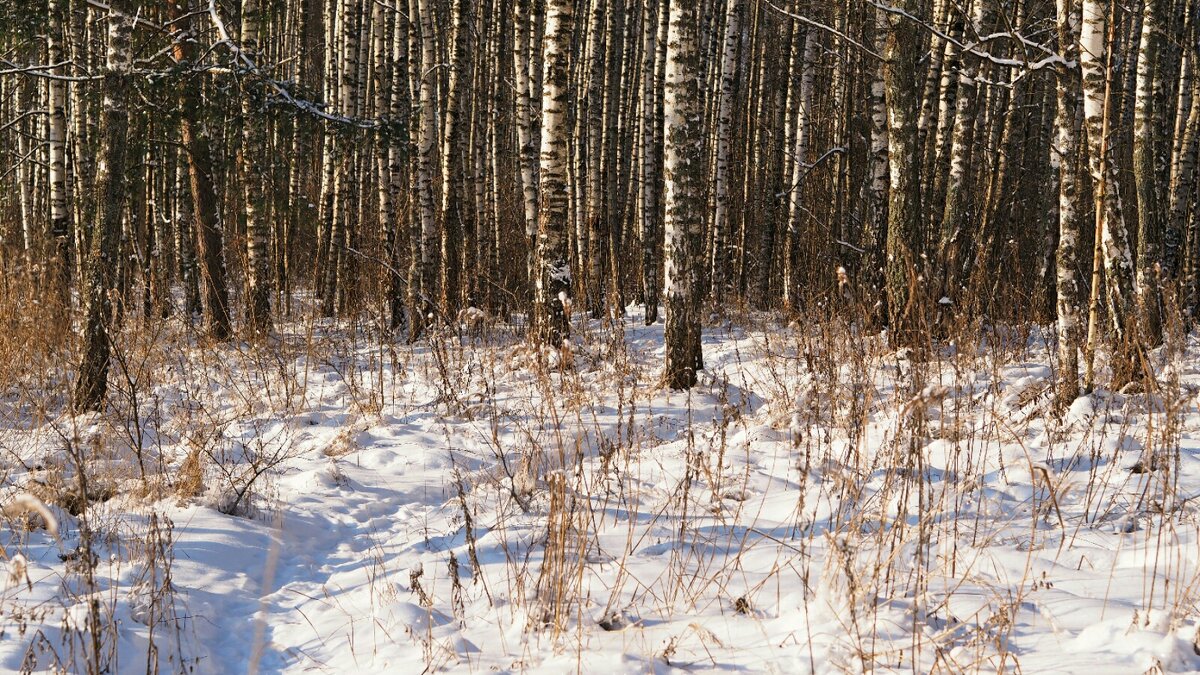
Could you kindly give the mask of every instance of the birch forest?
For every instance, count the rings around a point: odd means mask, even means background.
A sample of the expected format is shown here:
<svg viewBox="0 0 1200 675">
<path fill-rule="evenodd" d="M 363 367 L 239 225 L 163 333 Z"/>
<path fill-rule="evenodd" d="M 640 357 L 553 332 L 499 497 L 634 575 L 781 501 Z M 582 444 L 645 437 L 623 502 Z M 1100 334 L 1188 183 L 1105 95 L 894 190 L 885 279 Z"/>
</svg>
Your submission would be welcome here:
<svg viewBox="0 0 1200 675">
<path fill-rule="evenodd" d="M 0 0 L 0 566 L 0 672 L 477 672 L 667 672 L 660 669 L 767 672 L 1194 672 L 1200 667 L 1200 334 L 1200 4 L 1195 0 Z"/>
<path fill-rule="evenodd" d="M 53 304 L 59 331 L 77 325 L 81 345 L 74 408 L 99 409 L 105 396 L 106 336 L 126 321 L 183 316 L 214 342 L 265 335 L 293 315 L 296 294 L 312 294 L 321 317 L 369 318 L 408 343 L 468 317 L 529 314 L 531 340 L 558 346 L 569 337 L 568 314 L 618 318 L 630 302 L 647 305 L 645 322 L 666 321 L 666 380 L 676 389 L 690 386 L 703 362 L 698 337 L 704 308 L 778 310 L 812 321 L 843 314 L 889 332 L 893 346 L 927 347 L 951 334 L 960 319 L 1055 324 L 1068 372 L 1083 340 L 1089 365 L 1100 339 L 1109 342 L 1134 378 L 1140 350 L 1162 344 L 1164 322 L 1187 320 L 1199 301 L 1196 165 L 1200 106 L 1193 106 L 1197 33 L 1192 3 L 1154 0 L 1135 8 L 1111 3 L 978 0 L 898 3 L 716 0 L 670 7 L 667 1 L 371 2 L 358 1 L 9 2 L 3 17 L 3 277 Z M 1072 400 L 1081 385 L 1060 372 L 1063 397 Z"/>
</svg>

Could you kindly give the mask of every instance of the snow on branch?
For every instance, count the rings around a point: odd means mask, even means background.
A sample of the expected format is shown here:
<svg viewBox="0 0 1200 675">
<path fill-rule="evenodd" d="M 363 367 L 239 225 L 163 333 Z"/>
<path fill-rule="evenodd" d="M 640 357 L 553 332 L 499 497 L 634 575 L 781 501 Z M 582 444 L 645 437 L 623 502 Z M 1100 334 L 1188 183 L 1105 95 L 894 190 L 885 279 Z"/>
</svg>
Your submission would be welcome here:
<svg viewBox="0 0 1200 675">
<path fill-rule="evenodd" d="M 767 5 L 774 10 L 779 13 L 802 23 L 835 35 L 844 40 L 848 43 L 874 58 L 882 60 L 882 56 L 870 48 L 855 40 L 845 33 L 831 26 L 801 15 L 793 13 L 778 6 L 768 0 Z"/>
<path fill-rule="evenodd" d="M 960 48 L 962 52 L 975 55 L 996 65 L 1020 69 L 1027 73 L 1050 68 L 1075 68 L 1077 63 L 1065 59 L 1049 47 L 1031 40 L 1015 30 L 998 32 L 983 36 L 971 42 L 960 41 L 931 23 L 915 16 L 903 10 L 878 0 L 867 0 L 869 4 L 884 12 L 902 17 L 924 28 L 940 38 Z M 1040 52 L 1045 56 L 1033 62 L 1026 58 L 1008 58 L 997 56 L 983 49 L 986 44 L 1003 39 L 1010 39 L 1020 43 L 1024 47 Z"/>
<path fill-rule="evenodd" d="M 217 9 L 215 0 L 209 0 L 209 14 L 220 39 L 216 44 L 226 46 L 245 70 L 253 74 L 273 90 L 288 104 L 315 117 L 329 121 L 367 129 L 377 128 L 381 126 L 381 121 L 372 119 L 362 119 L 328 113 L 320 106 L 310 101 L 294 97 L 283 83 L 264 74 L 254 61 L 231 37 Z"/>
</svg>

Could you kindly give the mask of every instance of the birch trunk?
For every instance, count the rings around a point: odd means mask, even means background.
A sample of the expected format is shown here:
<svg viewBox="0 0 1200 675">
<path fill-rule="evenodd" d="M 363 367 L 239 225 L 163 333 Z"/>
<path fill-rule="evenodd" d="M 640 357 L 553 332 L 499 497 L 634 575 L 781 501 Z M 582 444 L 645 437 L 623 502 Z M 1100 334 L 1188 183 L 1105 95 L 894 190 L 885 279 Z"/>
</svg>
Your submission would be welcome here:
<svg viewBox="0 0 1200 675">
<path fill-rule="evenodd" d="M 182 148 L 176 154 L 176 164 L 173 205 L 173 219 L 175 223 L 175 252 L 177 264 L 176 273 L 184 288 L 185 310 L 189 318 L 202 312 L 202 305 L 196 257 L 195 239 L 197 226 L 188 185 L 186 184 L 187 162 Z"/>
<path fill-rule="evenodd" d="M 607 0 L 592 0 L 586 51 L 583 57 L 587 64 L 586 77 L 586 92 L 582 100 L 587 113 L 577 123 L 584 133 L 575 137 L 578 156 L 585 161 L 580 163 L 584 187 L 577 237 L 583 298 L 591 315 L 598 318 L 602 307 L 603 240 L 605 227 L 603 161 L 602 143 L 604 130 L 605 24 Z"/>
<path fill-rule="evenodd" d="M 442 195 L 441 210 L 442 225 L 441 238 L 441 311 L 448 321 L 456 316 L 461 303 L 461 264 L 464 232 L 468 226 L 470 201 L 464 197 L 466 190 L 466 164 L 464 158 L 464 148 L 470 121 L 467 97 L 470 79 L 471 41 L 470 37 L 472 0 L 454 0 L 451 9 L 450 23 L 453 27 L 453 45 L 450 63 L 449 83 L 444 117 L 443 142 L 441 160 Z"/>
<path fill-rule="evenodd" d="M 701 102 L 696 8 L 693 3 L 677 1 L 671 4 L 664 92 L 664 123 L 666 136 L 664 145 L 665 203 L 665 266 L 664 283 L 666 316 L 664 381 L 671 389 L 688 389 L 697 382 L 697 371 L 703 368 L 698 294 L 699 248 L 704 216 L 703 185 L 702 109 Z"/>
<path fill-rule="evenodd" d="M 78 412 L 102 410 L 107 393 L 107 377 L 110 361 L 110 334 L 113 311 L 112 303 L 122 216 L 126 198 L 125 166 L 129 120 L 125 97 L 132 70 L 131 34 L 133 26 L 131 9 L 125 0 L 112 0 L 108 25 L 108 44 L 102 80 L 104 87 L 100 162 L 97 178 L 99 217 L 93 237 L 85 289 L 86 313 L 82 338 L 82 358 L 74 390 L 73 408 Z"/>
<path fill-rule="evenodd" d="M 1082 237 L 1082 222 L 1083 212 L 1080 195 L 1079 175 L 1080 89 L 1082 85 L 1078 66 L 1062 65 L 1058 71 L 1057 94 L 1056 133 L 1051 151 L 1051 166 L 1058 171 L 1058 225 L 1059 231 L 1056 264 L 1057 323 L 1059 364 L 1058 369 L 1057 404 L 1063 410 L 1079 395 L 1079 375 L 1078 348 L 1084 337 L 1084 318 L 1081 305 L 1082 287 L 1079 277 L 1079 247 Z M 1057 0 L 1057 29 L 1061 56 L 1066 64 L 1078 63 L 1079 16 L 1077 0 Z"/>
<path fill-rule="evenodd" d="M 1161 121 L 1155 119 L 1156 107 L 1156 91 L 1155 82 L 1158 76 L 1163 24 L 1163 0 L 1145 0 L 1139 49 L 1134 117 L 1133 168 L 1138 210 L 1137 265 L 1136 287 L 1140 316 L 1139 326 L 1141 335 L 1151 347 L 1162 342 L 1162 294 L 1161 290 L 1163 229 L 1159 193 L 1157 186 L 1156 149 Z"/>
<path fill-rule="evenodd" d="M 414 232 L 414 244 L 409 277 L 410 341 L 416 340 L 421 334 L 432 310 L 436 270 L 434 257 L 437 233 L 434 187 L 435 154 L 437 140 L 435 87 L 433 66 L 436 62 L 434 28 L 430 4 L 431 0 L 412 0 L 410 5 L 420 19 L 421 69 L 417 158 L 417 185 L 420 232 L 418 237 Z"/>
<path fill-rule="evenodd" d="M 1196 50 L 1197 37 L 1196 32 L 1195 4 L 1187 1 L 1183 26 L 1184 46 L 1179 69 L 1180 73 L 1172 147 L 1168 194 L 1168 211 L 1164 239 L 1164 273 L 1171 278 L 1178 278 L 1181 271 L 1184 223 L 1177 210 L 1182 201 L 1184 175 L 1193 172 L 1195 159 L 1192 149 L 1186 142 L 1193 127 L 1190 121 L 1199 113 L 1200 101 L 1195 94 L 1197 79 L 1195 71 L 1198 54 Z"/>
<path fill-rule="evenodd" d="M 945 203 L 941 221 L 939 247 L 942 270 L 942 294 L 952 300 L 958 298 L 962 279 L 962 249 L 966 245 L 965 238 L 969 175 L 976 143 L 973 133 L 977 120 L 980 94 L 976 80 L 980 73 L 981 57 L 969 52 L 962 55 L 951 143 L 950 161 L 945 194 Z M 989 21 L 988 0 L 972 0 L 969 24 L 964 34 L 964 39 L 973 40 L 985 34 Z"/>
<path fill-rule="evenodd" d="M 539 153 L 540 139 L 538 119 L 534 112 L 535 103 L 540 106 L 539 82 L 542 73 L 540 35 L 544 20 L 541 1 L 537 0 L 516 0 L 513 21 L 515 29 L 513 75 L 516 82 L 516 102 L 515 111 L 518 145 L 518 158 L 526 240 L 528 248 L 527 271 L 531 284 L 536 274 L 536 244 L 539 210 Z"/>
<path fill-rule="evenodd" d="M 404 278 L 400 271 L 401 262 L 399 241 L 403 225 L 410 221 L 411 199 L 407 198 L 408 175 L 412 100 L 407 80 L 410 67 L 409 34 L 412 30 L 410 19 L 401 13 L 394 18 L 391 46 L 390 118 L 387 179 L 392 205 L 392 218 L 384 225 L 385 237 L 384 244 L 388 270 L 388 282 L 387 289 L 391 329 L 400 328 L 405 316 Z"/>
<path fill-rule="evenodd" d="M 569 338 L 569 309 L 572 286 L 567 235 L 569 226 L 567 173 L 568 155 L 568 101 L 569 65 L 575 5 L 574 0 L 548 0 L 543 52 L 542 134 L 540 155 L 539 216 L 537 251 L 537 273 L 535 281 L 534 338 L 539 343 L 560 346 Z"/>
<path fill-rule="evenodd" d="M 660 27 L 668 24 L 667 0 L 646 0 L 643 22 L 643 58 L 641 78 L 642 93 L 641 106 L 642 123 L 641 190 L 642 289 L 645 308 L 644 324 L 651 325 L 657 321 L 661 290 L 659 264 L 659 254 L 661 238 L 661 205 L 662 123 L 659 69 L 660 53 L 665 61 L 665 42 L 659 39 Z"/>
<path fill-rule="evenodd" d="M 814 79 L 813 70 L 820 46 L 820 34 L 814 27 L 806 31 L 803 53 L 799 65 L 800 79 L 795 106 L 795 122 L 790 151 L 789 170 L 786 174 L 788 197 L 787 224 L 783 256 L 783 299 L 785 307 L 796 308 L 798 299 L 798 262 L 797 258 L 802 212 L 802 182 L 808 169 L 808 155 L 811 133 L 811 119 Z"/>
<path fill-rule="evenodd" d="M 50 265 L 53 277 L 53 302 L 64 318 L 69 316 L 70 302 L 70 254 L 71 250 L 70 221 L 67 198 L 66 155 L 66 127 L 67 83 L 59 79 L 50 79 L 47 84 L 49 109 L 48 132 L 48 150 L 50 229 L 53 251 Z M 63 42 L 67 7 L 66 0 L 49 0 L 49 25 L 47 33 L 47 54 L 51 64 L 61 63 L 67 60 Z"/>
<path fill-rule="evenodd" d="M 1108 141 L 1113 69 L 1109 60 L 1110 39 L 1106 36 L 1108 9 L 1102 0 L 1082 0 L 1082 22 L 1080 38 L 1080 60 L 1083 82 L 1083 106 L 1088 139 L 1089 167 L 1096 196 L 1097 231 L 1099 239 L 1098 252 L 1105 272 L 1106 303 L 1111 324 L 1114 380 L 1118 386 L 1134 377 L 1135 357 L 1138 341 L 1130 326 L 1134 293 L 1134 277 L 1133 260 L 1121 200 L 1120 183 Z M 1091 363 L 1098 326 L 1094 311 L 1089 320 L 1089 366 L 1086 387 L 1091 387 Z"/>
<path fill-rule="evenodd" d="M 389 308 L 393 307 L 391 291 L 394 287 L 392 268 L 392 252 L 394 240 L 395 203 L 398 189 L 392 167 L 396 131 L 394 127 L 393 112 L 393 81 L 389 67 L 391 52 L 397 32 L 394 25 L 401 18 L 386 11 L 381 4 L 373 4 L 371 13 L 372 35 L 372 62 L 373 114 L 381 122 L 374 135 L 376 204 L 376 217 L 380 248 L 380 261 L 384 277 L 385 299 Z M 396 325 L 389 320 L 388 326 L 393 329 Z"/>
<path fill-rule="evenodd" d="M 884 264 L 882 248 L 887 236 L 888 223 L 889 139 L 883 65 L 880 61 L 872 67 L 869 89 L 871 122 L 870 148 L 864 229 L 862 240 L 864 263 L 861 269 L 867 294 L 866 298 L 870 315 L 882 322 L 886 314 L 886 298 L 883 292 Z M 874 46 L 881 52 L 888 29 L 884 13 L 880 10 L 874 10 Z"/>
<path fill-rule="evenodd" d="M 247 261 L 247 327 L 252 334 L 264 335 L 271 329 L 270 302 L 271 286 L 270 258 L 268 248 L 268 225 L 264 220 L 260 201 L 263 169 L 257 159 L 258 128 L 262 123 L 257 116 L 255 101 L 258 96 L 257 88 L 249 78 L 257 77 L 245 72 L 241 99 L 242 125 L 241 180 L 243 188 L 243 203 L 246 219 Z M 242 0 L 241 50 L 244 58 L 253 63 L 257 63 L 259 47 L 260 8 L 257 0 Z"/>
<path fill-rule="evenodd" d="M 924 269 L 921 241 L 921 191 L 917 142 L 919 79 L 917 68 L 920 52 L 919 38 L 907 17 L 889 13 L 887 36 L 884 51 L 884 75 L 889 125 L 889 159 L 890 181 L 885 273 L 889 321 L 889 339 L 895 347 L 921 347 L 924 325 L 923 314 L 925 302 Z M 908 15 L 919 16 L 922 3 L 918 0 L 901 0 L 894 5 Z"/>
<path fill-rule="evenodd" d="M 729 186 L 729 166 L 732 141 L 732 121 L 738 61 L 738 48 L 741 42 L 743 6 L 745 0 L 726 0 L 725 36 L 722 49 L 719 100 L 716 121 L 716 155 L 713 182 L 715 197 L 715 208 L 713 220 L 713 263 L 710 271 L 712 296 L 719 301 L 723 301 L 731 295 L 729 286 L 731 258 L 729 248 L 730 191 Z"/>
</svg>

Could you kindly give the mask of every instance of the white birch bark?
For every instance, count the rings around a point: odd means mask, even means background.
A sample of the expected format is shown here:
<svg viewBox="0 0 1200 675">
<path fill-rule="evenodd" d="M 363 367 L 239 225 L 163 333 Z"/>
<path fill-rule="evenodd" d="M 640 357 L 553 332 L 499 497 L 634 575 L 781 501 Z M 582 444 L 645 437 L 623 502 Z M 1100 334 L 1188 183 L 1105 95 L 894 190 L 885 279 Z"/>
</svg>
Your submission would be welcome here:
<svg viewBox="0 0 1200 675">
<path fill-rule="evenodd" d="M 884 52 L 884 75 L 889 125 L 889 170 L 890 174 L 888 224 L 885 272 L 889 321 L 889 339 L 895 347 L 921 347 L 925 327 L 924 316 L 926 296 L 921 238 L 921 194 L 919 182 L 918 138 L 919 78 L 917 71 L 920 48 L 918 36 L 913 32 L 909 17 L 889 13 L 887 35 Z M 920 16 L 921 0 L 903 0 L 894 4 L 906 15 Z"/>
<path fill-rule="evenodd" d="M 972 162 L 976 141 L 974 134 L 979 106 L 980 93 L 976 80 L 980 73 L 981 57 L 969 53 L 963 54 L 959 77 L 956 107 L 953 120 L 950 159 L 945 195 L 945 202 L 941 220 L 939 248 L 943 275 L 942 293 L 953 300 L 959 295 L 962 272 L 962 248 L 965 243 L 965 219 L 968 196 L 968 175 Z M 969 24 L 964 34 L 966 39 L 973 40 L 985 34 L 989 23 L 989 0 L 973 0 L 969 14 Z"/>
<path fill-rule="evenodd" d="M 660 25 L 667 25 L 665 0 L 646 0 L 643 18 L 642 34 L 641 113 L 642 118 L 640 167 L 641 175 L 641 188 L 640 203 L 642 287 L 645 310 L 644 324 L 651 325 L 657 321 L 661 291 L 659 253 L 662 239 L 661 222 L 661 188 L 662 140 L 661 89 L 659 85 L 659 55 L 663 48 L 659 40 Z"/>
<path fill-rule="evenodd" d="M 881 250 L 886 238 L 888 219 L 889 140 L 883 65 L 880 61 L 872 66 L 869 92 L 870 98 L 871 128 L 869 164 L 863 236 L 861 240 L 864 256 L 863 275 L 872 314 L 882 319 L 883 299 L 883 258 Z M 888 29 L 885 14 L 877 9 L 874 13 L 874 47 L 881 52 Z"/>
<path fill-rule="evenodd" d="M 545 36 L 542 43 L 543 61 L 543 78 L 539 197 L 539 220 L 537 250 L 537 273 L 535 278 L 534 339 L 540 343 L 561 346 L 569 337 L 569 308 L 572 285 L 567 241 L 569 200 L 567 178 L 569 124 L 568 111 L 569 64 L 575 5 L 574 0 L 547 0 Z"/>
<path fill-rule="evenodd" d="M 244 77 L 241 102 L 242 126 L 241 178 L 246 219 L 247 261 L 247 313 L 249 331 L 256 334 L 265 334 L 271 328 L 270 303 L 270 259 L 268 249 L 268 226 L 264 221 L 260 203 L 263 168 L 259 165 L 256 129 L 261 125 L 254 103 L 257 94 L 252 92 L 253 76 L 247 73 Z M 258 0 L 242 0 L 241 52 L 253 62 L 257 62 L 259 47 L 260 8 Z"/>
<path fill-rule="evenodd" d="M 118 249 L 126 189 L 125 167 L 129 113 L 126 107 L 125 93 L 132 68 L 131 36 L 133 25 L 131 9 L 125 0 L 112 0 L 108 20 L 108 43 L 103 75 L 104 89 L 102 111 L 101 149 L 97 172 L 98 221 L 93 235 L 85 289 L 86 317 L 83 326 L 81 361 L 72 403 L 76 412 L 99 411 L 103 406 L 107 392 L 107 378 L 110 362 L 109 334 L 113 312 Z"/>
<path fill-rule="evenodd" d="M 1079 55 L 1078 42 L 1080 17 L 1077 0 L 1057 0 L 1057 26 L 1061 56 L 1065 64 L 1058 71 L 1055 135 L 1050 156 L 1052 170 L 1058 171 L 1058 223 L 1059 231 L 1056 261 L 1057 328 L 1058 336 L 1058 372 L 1057 401 L 1060 408 L 1069 405 L 1079 394 L 1079 372 L 1078 349 L 1084 337 L 1084 320 L 1082 308 L 1082 285 L 1079 278 L 1079 250 L 1082 234 L 1082 211 L 1080 204 L 1079 168 L 1078 163 L 1081 82 L 1078 61 Z"/>
<path fill-rule="evenodd" d="M 449 19 L 453 30 L 453 36 L 448 87 L 443 118 L 441 169 L 442 196 L 440 213 L 442 225 L 441 238 L 440 284 L 441 288 L 440 305 L 444 317 L 456 317 L 461 301 L 460 281 L 462 273 L 463 239 L 470 217 L 470 200 L 466 199 L 467 181 L 467 165 L 464 150 L 470 126 L 470 119 L 467 92 L 471 78 L 470 68 L 471 48 L 471 14 L 472 0 L 453 0 Z"/>
<path fill-rule="evenodd" d="M 52 79 L 47 82 L 49 107 L 48 134 L 48 171 L 50 219 L 50 233 L 53 249 L 52 271 L 55 304 L 63 311 L 69 309 L 70 251 L 70 213 L 67 202 L 66 153 L 66 127 L 67 83 L 59 79 Z M 47 33 L 47 54 L 51 65 L 65 62 L 64 36 L 65 16 L 67 8 L 65 0 L 51 0 L 49 4 L 49 25 Z"/>
<path fill-rule="evenodd" d="M 533 112 L 532 86 L 530 70 L 531 54 L 535 49 L 534 28 L 537 22 L 531 13 L 536 12 L 537 0 L 516 0 L 513 7 L 513 22 L 516 38 L 513 42 L 513 75 L 515 82 L 515 113 L 519 154 L 518 158 L 526 238 L 532 246 L 536 236 L 538 215 L 538 152 L 535 116 Z"/>
<path fill-rule="evenodd" d="M 1143 7 L 1134 107 L 1133 168 L 1138 210 L 1137 264 L 1136 287 L 1140 316 L 1139 326 L 1142 337 L 1151 345 L 1158 345 L 1162 339 L 1162 295 L 1161 291 L 1163 230 L 1160 192 L 1157 187 L 1158 172 L 1156 150 L 1161 122 L 1155 119 L 1158 90 L 1155 83 L 1160 76 L 1158 72 L 1163 28 L 1163 0 L 1145 0 Z"/>
<path fill-rule="evenodd" d="M 703 367 L 698 295 L 699 245 L 704 218 L 703 185 L 702 108 L 700 98 L 697 17 L 695 4 L 676 0 L 671 3 L 664 91 L 665 256 L 664 287 L 666 317 L 664 383 L 674 389 L 688 389 L 696 383 L 697 373 Z"/>
<path fill-rule="evenodd" d="M 422 333 L 432 307 L 436 271 L 434 255 L 437 238 L 436 203 L 433 184 L 436 158 L 437 129 L 436 125 L 435 72 L 432 67 L 436 62 L 434 28 L 429 0 L 413 0 L 410 4 L 420 21 L 421 69 L 417 155 L 417 185 L 420 234 L 413 233 L 417 243 L 412 257 L 409 280 L 410 340 L 415 340 Z"/>
<path fill-rule="evenodd" d="M 720 301 L 728 297 L 731 290 L 728 286 L 731 262 L 729 247 L 730 214 L 729 164 L 732 143 L 731 132 L 736 79 L 738 71 L 738 50 L 741 40 L 744 0 L 726 0 L 725 31 L 721 60 L 719 102 L 716 118 L 716 152 L 713 182 L 715 197 L 715 208 L 713 220 L 713 260 L 710 272 L 712 296 Z"/>
<path fill-rule="evenodd" d="M 1100 241 L 1099 252 L 1106 279 L 1106 299 L 1114 348 L 1114 372 L 1117 383 L 1131 376 L 1134 368 L 1133 355 L 1137 339 L 1130 331 L 1131 304 L 1134 297 L 1134 267 L 1129 238 L 1122 207 L 1119 181 L 1114 161 L 1111 156 L 1107 134 L 1111 115 L 1109 97 L 1112 73 L 1108 57 L 1108 6 L 1103 0 L 1082 0 L 1082 22 L 1080 34 L 1080 60 L 1083 82 L 1083 103 L 1088 142 L 1089 168 L 1097 198 L 1096 208 Z M 1094 319 L 1090 319 L 1089 336 L 1089 351 L 1093 353 L 1092 347 L 1098 330 Z"/>
<path fill-rule="evenodd" d="M 783 259 L 783 298 L 785 306 L 793 308 L 797 306 L 799 277 L 797 256 L 803 210 L 802 200 L 803 194 L 802 183 L 809 166 L 808 159 L 811 131 L 815 60 L 820 49 L 820 33 L 811 27 L 806 33 L 803 54 L 799 66 L 801 72 L 796 107 L 795 125 L 790 156 L 790 170 L 788 174 L 788 214 Z"/>
</svg>

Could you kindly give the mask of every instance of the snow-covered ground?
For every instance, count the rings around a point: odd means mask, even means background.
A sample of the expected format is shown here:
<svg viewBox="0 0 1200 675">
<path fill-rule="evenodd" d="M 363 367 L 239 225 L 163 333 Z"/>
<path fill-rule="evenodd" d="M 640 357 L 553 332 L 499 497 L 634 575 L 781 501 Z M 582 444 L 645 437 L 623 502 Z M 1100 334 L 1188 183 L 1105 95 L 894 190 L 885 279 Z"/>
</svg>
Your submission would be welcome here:
<svg viewBox="0 0 1200 675">
<path fill-rule="evenodd" d="M 201 346 L 166 333 L 127 348 L 106 417 L 64 415 L 26 383 L 10 383 L 0 400 L 5 512 L 0 539 L 7 560 L 0 593 L 0 671 L 162 672 L 599 672 L 746 671 L 754 672 L 975 671 L 1123 673 L 1200 671 L 1200 538 L 1195 497 L 1200 496 L 1200 343 L 1154 353 L 1162 386 L 1151 393 L 1097 391 L 1058 417 L 1051 403 L 1053 349 L 1038 336 L 991 331 L 976 344 L 948 348 L 922 365 L 886 349 L 886 340 L 843 327 L 715 324 L 704 331 L 706 370 L 691 393 L 661 389 L 662 327 L 644 327 L 634 308 L 621 326 L 578 325 L 569 364 L 536 355 L 506 328 L 490 326 L 481 337 L 445 337 L 411 347 L 362 332 L 309 324 L 290 326 L 268 345 Z M 45 501 L 58 522 L 57 536 L 15 497 L 27 493 Z M 86 501 L 77 474 L 85 465 Z"/>
</svg>

